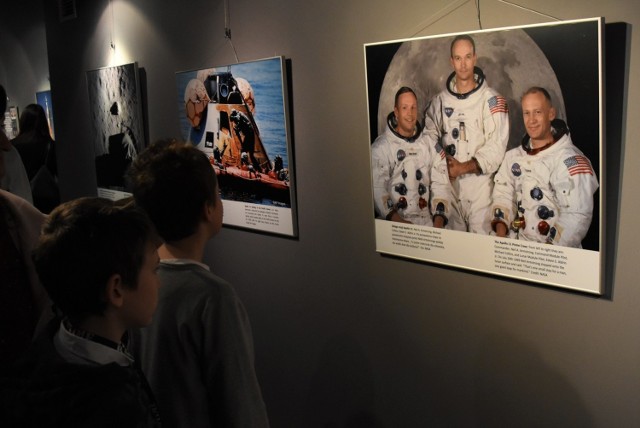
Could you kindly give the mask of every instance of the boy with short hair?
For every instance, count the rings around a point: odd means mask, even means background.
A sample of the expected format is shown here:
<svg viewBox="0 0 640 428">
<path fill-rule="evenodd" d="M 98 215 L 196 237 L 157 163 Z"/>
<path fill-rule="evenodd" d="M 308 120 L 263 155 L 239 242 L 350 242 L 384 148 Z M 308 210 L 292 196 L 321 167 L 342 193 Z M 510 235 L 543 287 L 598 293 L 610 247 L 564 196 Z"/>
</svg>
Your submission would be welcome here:
<svg viewBox="0 0 640 428">
<path fill-rule="evenodd" d="M 157 247 L 158 239 L 153 227 L 144 213 L 131 205 L 119 206 L 109 200 L 97 198 L 81 198 L 61 205 L 53 211 L 43 227 L 42 234 L 34 254 L 34 262 L 42 283 L 54 304 L 64 316 L 52 321 L 38 338 L 27 357 L 16 365 L 12 372 L 2 379 L 2 419 L 12 422 L 7 426 L 25 426 L 160 427 L 158 410 L 148 384 L 127 350 L 127 329 L 145 326 L 150 323 L 157 304 L 159 283 L 156 272 L 158 261 Z"/>
<path fill-rule="evenodd" d="M 254 367 L 253 343 L 249 319 L 231 284 L 211 273 L 208 266 L 202 263 L 206 243 L 221 230 L 223 208 L 218 189 L 216 175 L 207 156 L 191 144 L 167 140 L 154 143 L 138 156 L 130 168 L 129 175 L 136 204 L 145 209 L 165 243 L 158 249 L 161 259 L 159 273 L 161 284 L 159 306 L 154 322 L 134 335 L 133 348 L 156 396 L 165 422 L 171 427 L 268 427 L 269 423 Z"/>
</svg>

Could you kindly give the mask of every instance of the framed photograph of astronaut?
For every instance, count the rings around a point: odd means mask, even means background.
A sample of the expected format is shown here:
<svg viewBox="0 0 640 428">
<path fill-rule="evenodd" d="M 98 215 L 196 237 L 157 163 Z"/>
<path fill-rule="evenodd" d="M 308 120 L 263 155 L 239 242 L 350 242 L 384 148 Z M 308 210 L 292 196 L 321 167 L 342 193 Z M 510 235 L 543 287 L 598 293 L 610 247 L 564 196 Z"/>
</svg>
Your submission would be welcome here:
<svg viewBox="0 0 640 428">
<path fill-rule="evenodd" d="M 125 173 L 132 160 L 146 147 L 137 62 L 92 70 L 86 73 L 92 133 L 94 146 L 98 196 L 116 200 L 130 196 L 125 187 Z"/>
<path fill-rule="evenodd" d="M 297 224 L 295 214 L 294 182 L 289 125 L 287 79 L 284 57 L 273 57 L 260 60 L 176 73 L 178 114 L 182 139 L 191 142 L 207 155 L 216 173 L 224 206 L 224 225 L 289 236 L 297 236 Z"/>
<path fill-rule="evenodd" d="M 373 210 L 375 218 L 376 248 L 379 252 L 594 294 L 602 294 L 603 262 L 602 197 L 600 184 L 603 174 L 604 119 L 603 106 L 603 18 L 588 19 L 367 44 L 364 48 L 368 99 Z"/>
</svg>

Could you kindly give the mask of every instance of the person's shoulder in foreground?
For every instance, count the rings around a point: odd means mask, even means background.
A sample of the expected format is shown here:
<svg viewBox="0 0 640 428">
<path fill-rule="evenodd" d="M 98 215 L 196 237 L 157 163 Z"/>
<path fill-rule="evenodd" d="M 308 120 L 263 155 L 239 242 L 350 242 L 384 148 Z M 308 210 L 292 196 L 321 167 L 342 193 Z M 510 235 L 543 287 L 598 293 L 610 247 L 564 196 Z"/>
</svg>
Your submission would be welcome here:
<svg viewBox="0 0 640 428">
<path fill-rule="evenodd" d="M 0 379 L 1 420 L 12 426 L 43 426 L 148 427 L 161 426 L 157 406 L 144 377 L 127 351 L 128 329 L 149 324 L 156 307 L 159 283 L 156 273 L 158 263 L 157 238 L 152 225 L 142 211 L 131 206 L 117 206 L 112 201 L 96 198 L 82 198 L 61 205 L 53 211 L 43 228 L 39 243 L 34 253 L 34 262 L 42 283 L 61 316 L 50 322 L 36 340 L 29 354 Z"/>
<path fill-rule="evenodd" d="M 231 285 L 213 274 L 203 262 L 205 245 L 221 230 L 223 210 L 215 172 L 207 156 L 191 144 L 170 140 L 162 140 L 151 145 L 136 158 L 128 174 L 136 204 L 146 210 L 164 241 L 159 250 L 161 265 L 159 273 L 162 283 L 158 310 L 152 325 L 137 332 L 134 337 L 134 353 L 139 356 L 143 368 L 158 400 L 164 421 L 172 426 L 196 427 L 221 426 L 264 427 L 269 425 L 265 407 L 255 372 L 252 334 L 246 311 Z"/>
<path fill-rule="evenodd" d="M 34 334 L 51 317 L 48 310 L 50 306 L 46 292 L 41 285 L 31 258 L 31 253 L 37 244 L 41 228 L 46 216 L 24 199 L 0 188 L 0 252 L 3 258 L 0 269 L 3 286 L 0 293 L 0 365 L 11 363 L 27 351 Z"/>
</svg>

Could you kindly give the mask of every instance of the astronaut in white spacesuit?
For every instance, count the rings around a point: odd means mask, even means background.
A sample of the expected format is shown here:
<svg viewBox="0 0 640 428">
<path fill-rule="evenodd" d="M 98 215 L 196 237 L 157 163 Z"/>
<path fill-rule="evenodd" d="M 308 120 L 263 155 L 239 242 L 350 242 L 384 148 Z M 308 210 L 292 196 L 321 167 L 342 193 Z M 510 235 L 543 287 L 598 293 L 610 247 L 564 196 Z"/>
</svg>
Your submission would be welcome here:
<svg viewBox="0 0 640 428">
<path fill-rule="evenodd" d="M 417 98 L 412 88 L 402 87 L 396 92 L 394 110 L 388 115 L 386 131 L 376 138 L 371 148 L 373 185 L 375 210 L 378 217 L 393 221 L 432 226 L 431 214 L 429 208 L 429 172 L 431 165 L 431 155 L 429 147 L 422 137 L 422 126 L 418 120 Z"/>
<path fill-rule="evenodd" d="M 522 98 L 522 108 L 524 121 L 527 132 L 521 146 L 509 150 L 496 176 L 493 194 L 493 219 L 491 224 L 498 237 L 510 236 L 518 239 L 579 248 L 590 226 L 593 213 L 593 196 L 598 187 L 598 180 L 589 160 L 572 142 L 567 127 L 563 121 L 555 118 L 556 114 L 548 92 L 544 88 L 534 87 L 526 91 Z"/>
<path fill-rule="evenodd" d="M 424 132 L 430 145 L 436 153 L 431 174 L 432 188 L 431 206 L 434 226 L 483 234 L 490 234 L 490 212 L 493 177 L 503 160 L 509 137 L 509 125 L 507 100 L 489 87 L 480 68 L 476 67 L 477 58 L 474 40 L 466 34 L 455 37 L 451 45 L 451 64 L 454 70 L 448 78 L 445 89 L 431 100 L 426 111 Z"/>
</svg>

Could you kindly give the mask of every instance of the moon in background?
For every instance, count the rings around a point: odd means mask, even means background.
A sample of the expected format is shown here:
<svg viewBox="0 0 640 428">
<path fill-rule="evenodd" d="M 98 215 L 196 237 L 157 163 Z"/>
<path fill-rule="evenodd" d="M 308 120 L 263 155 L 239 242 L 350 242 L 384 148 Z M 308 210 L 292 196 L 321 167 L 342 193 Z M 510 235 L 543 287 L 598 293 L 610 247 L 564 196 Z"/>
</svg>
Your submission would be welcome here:
<svg viewBox="0 0 640 428">
<path fill-rule="evenodd" d="M 541 86 L 549 91 L 558 117 L 566 121 L 565 105 L 561 89 L 554 71 L 545 55 L 536 43 L 521 29 L 499 31 L 471 34 L 475 42 L 478 60 L 476 65 L 482 69 L 486 77 L 486 83 L 507 99 L 509 110 L 510 128 L 509 149 L 519 145 L 526 131 L 523 123 L 520 97 L 530 86 Z M 393 110 L 395 93 L 401 86 L 409 86 L 416 92 L 420 111 L 424 111 L 429 100 L 445 89 L 446 81 L 453 69 L 450 63 L 450 44 L 455 36 L 416 39 L 402 43 L 388 67 L 380 93 L 378 112 L 378 135 L 385 131 L 387 115 Z"/>
</svg>

